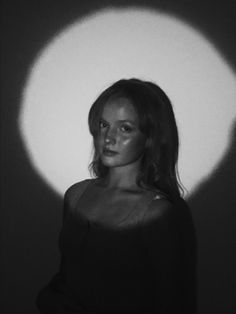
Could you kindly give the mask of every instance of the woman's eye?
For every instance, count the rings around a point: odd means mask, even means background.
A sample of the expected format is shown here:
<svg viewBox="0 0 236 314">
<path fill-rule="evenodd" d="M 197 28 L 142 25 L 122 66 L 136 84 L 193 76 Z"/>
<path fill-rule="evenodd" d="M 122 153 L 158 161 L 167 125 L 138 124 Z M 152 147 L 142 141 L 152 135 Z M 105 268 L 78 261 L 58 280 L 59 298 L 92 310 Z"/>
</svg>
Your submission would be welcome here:
<svg viewBox="0 0 236 314">
<path fill-rule="evenodd" d="M 105 122 L 101 121 L 99 124 L 100 128 L 104 128 L 108 126 L 107 125 Z"/>
<path fill-rule="evenodd" d="M 129 126 L 125 125 L 121 127 L 121 129 L 123 132 L 127 132 L 128 133 L 132 131 L 132 128 Z"/>
</svg>

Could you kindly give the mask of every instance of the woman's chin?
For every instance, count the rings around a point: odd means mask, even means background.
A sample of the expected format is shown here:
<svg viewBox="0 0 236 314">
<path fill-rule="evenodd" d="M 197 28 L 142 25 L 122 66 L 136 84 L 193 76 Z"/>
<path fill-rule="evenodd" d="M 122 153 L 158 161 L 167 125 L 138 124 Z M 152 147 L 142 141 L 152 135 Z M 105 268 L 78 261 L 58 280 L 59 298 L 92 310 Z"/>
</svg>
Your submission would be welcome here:
<svg viewBox="0 0 236 314">
<path fill-rule="evenodd" d="M 119 166 L 119 163 L 118 163 L 110 158 L 102 158 L 101 160 L 103 165 L 107 167 L 112 167 Z"/>
</svg>

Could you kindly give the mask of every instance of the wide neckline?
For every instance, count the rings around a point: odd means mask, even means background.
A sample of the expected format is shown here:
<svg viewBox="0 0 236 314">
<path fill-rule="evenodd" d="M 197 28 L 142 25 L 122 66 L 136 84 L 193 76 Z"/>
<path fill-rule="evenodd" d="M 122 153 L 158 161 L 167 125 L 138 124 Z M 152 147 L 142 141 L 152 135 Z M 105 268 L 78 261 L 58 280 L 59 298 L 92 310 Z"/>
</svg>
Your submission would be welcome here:
<svg viewBox="0 0 236 314">
<path fill-rule="evenodd" d="M 85 220 L 87 223 L 89 228 L 94 227 L 92 228 L 99 229 L 105 229 L 116 230 L 123 229 L 121 230 L 128 229 L 129 229 L 138 225 L 142 223 L 143 219 L 144 216 L 150 205 L 154 200 L 163 198 L 159 195 L 157 194 L 153 195 L 147 198 L 147 203 L 144 210 L 143 210 L 139 220 L 134 223 L 127 224 L 127 226 L 123 225 L 122 226 L 122 222 L 126 221 L 133 212 L 134 214 L 135 208 L 131 210 L 129 214 L 123 219 L 117 223 L 111 224 L 104 222 L 91 218 L 90 218 L 78 211 L 77 212 L 81 218 Z M 84 193 L 88 190 L 91 185 L 95 183 L 97 179 L 93 179 L 88 179 L 88 182 L 83 192 L 80 196 L 77 201 L 78 202 Z M 146 197 L 145 194 L 141 197 L 141 202 Z"/>
</svg>

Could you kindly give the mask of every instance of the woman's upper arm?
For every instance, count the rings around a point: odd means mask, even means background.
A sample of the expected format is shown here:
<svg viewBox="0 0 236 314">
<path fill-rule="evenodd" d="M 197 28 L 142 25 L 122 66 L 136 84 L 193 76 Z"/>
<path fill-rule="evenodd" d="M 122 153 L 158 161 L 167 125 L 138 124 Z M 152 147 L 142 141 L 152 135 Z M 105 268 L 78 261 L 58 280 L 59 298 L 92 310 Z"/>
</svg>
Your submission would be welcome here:
<svg viewBox="0 0 236 314">
<path fill-rule="evenodd" d="M 163 267 L 167 267 L 167 264 L 174 264 L 178 256 L 178 248 L 179 244 L 178 231 L 178 223 L 176 210 L 172 203 L 166 200 L 155 200 L 150 204 L 149 208 L 144 217 L 143 224 L 143 242 L 148 252 L 149 256 L 153 258 L 153 263 L 163 264 Z"/>
<path fill-rule="evenodd" d="M 152 279 L 150 282 L 155 285 L 151 287 L 154 296 L 153 305 L 154 309 L 160 313 L 172 313 L 173 308 L 178 308 L 176 302 L 178 302 L 177 298 L 178 282 L 180 242 L 178 231 L 178 222 L 176 210 L 172 203 L 164 199 L 161 199 L 152 201 L 144 217 L 143 223 L 142 236 L 143 244 L 145 248 L 147 261 L 150 266 Z"/>
<path fill-rule="evenodd" d="M 76 213 L 78 200 L 83 193 L 86 188 L 87 187 L 90 180 L 84 180 L 82 181 L 77 183 L 73 185 L 69 188 L 66 191 L 64 195 L 63 205 L 62 226 L 59 236 L 59 247 L 62 254 L 63 252 L 63 247 L 67 246 L 68 245 L 68 241 L 73 241 L 73 231 L 75 232 L 77 229 L 77 220 L 78 218 Z"/>
<path fill-rule="evenodd" d="M 68 235 L 68 230 L 70 235 L 71 228 L 74 220 L 73 214 L 76 204 L 78 197 L 82 192 L 82 189 L 85 188 L 85 181 L 80 181 L 82 182 L 77 183 L 72 186 L 66 191 L 64 195 L 63 214 L 63 224 L 62 229 L 59 235 L 59 246 L 61 253 L 61 258 L 59 270 L 57 274 L 55 274 L 48 284 L 42 289 L 38 295 L 36 303 L 42 314 L 43 313 L 68 313 L 67 309 L 74 309 L 78 313 L 82 313 L 82 307 L 76 303 L 71 295 L 71 293 L 66 284 L 65 275 L 65 263 L 64 252 L 62 248 L 66 246 L 64 242 Z"/>
</svg>

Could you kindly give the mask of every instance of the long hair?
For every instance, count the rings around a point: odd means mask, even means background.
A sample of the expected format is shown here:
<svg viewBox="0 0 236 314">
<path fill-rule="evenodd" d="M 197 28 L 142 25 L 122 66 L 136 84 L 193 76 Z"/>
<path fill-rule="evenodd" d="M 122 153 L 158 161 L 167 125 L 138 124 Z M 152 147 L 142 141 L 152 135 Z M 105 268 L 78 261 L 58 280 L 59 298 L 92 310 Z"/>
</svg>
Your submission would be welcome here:
<svg viewBox="0 0 236 314">
<path fill-rule="evenodd" d="M 172 200 L 178 199 L 183 192 L 179 179 L 177 166 L 179 145 L 179 140 L 177 127 L 173 110 L 170 100 L 161 88 L 152 82 L 131 78 L 133 79 L 123 79 L 118 81 L 103 91 L 93 104 L 89 112 L 88 120 L 90 132 L 94 140 L 94 144 L 99 131 L 99 126 L 100 120 L 104 106 L 110 99 L 126 98 L 132 103 L 138 115 L 139 121 L 139 129 L 146 137 L 146 147 L 141 162 L 139 172 L 137 178 L 137 182 L 138 186 L 161 193 L 166 197 Z M 95 145 L 93 159 L 89 167 L 90 171 L 98 178 L 103 178 L 107 175 L 109 168 L 103 165 Z"/>
</svg>

